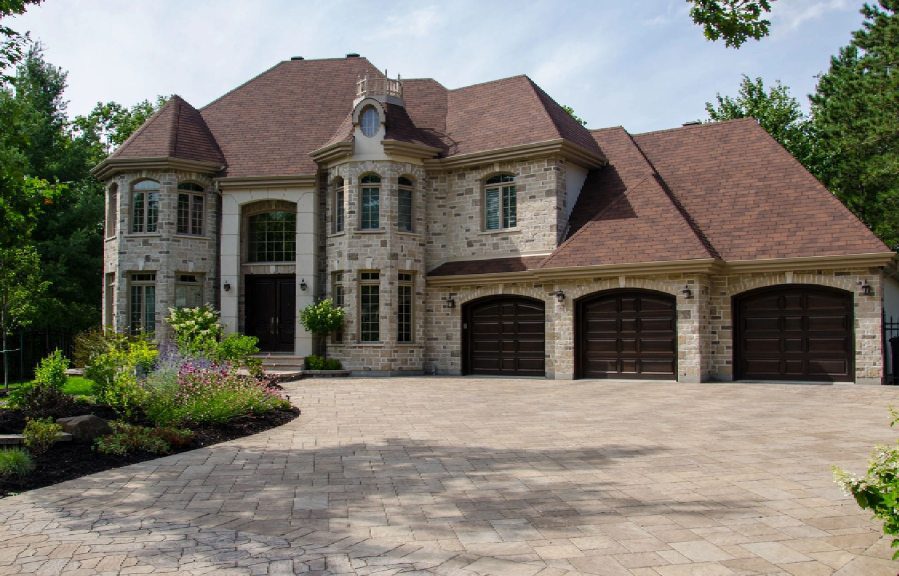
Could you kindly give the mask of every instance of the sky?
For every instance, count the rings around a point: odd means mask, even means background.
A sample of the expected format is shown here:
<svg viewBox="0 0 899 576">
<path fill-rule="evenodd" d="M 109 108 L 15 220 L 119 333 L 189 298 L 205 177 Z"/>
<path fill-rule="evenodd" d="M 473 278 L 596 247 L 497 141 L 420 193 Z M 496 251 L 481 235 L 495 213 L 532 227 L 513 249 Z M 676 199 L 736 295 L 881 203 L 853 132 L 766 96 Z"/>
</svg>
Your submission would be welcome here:
<svg viewBox="0 0 899 576">
<path fill-rule="evenodd" d="M 516 0 L 390 1 L 210 0 L 49 0 L 6 22 L 15 30 L 29 32 L 44 45 L 46 60 L 68 71 L 69 115 L 86 114 L 98 101 L 115 101 L 128 106 L 159 94 L 178 94 L 198 108 L 292 55 L 308 58 L 342 57 L 349 52 L 359 53 L 393 77 L 434 78 L 449 89 L 526 73 L 559 103 L 569 105 L 593 128 L 621 125 L 633 133 L 669 128 L 706 117 L 704 105 L 718 94 L 736 95 L 742 74 L 784 83 L 805 107 L 818 75 L 827 69 L 830 59 L 861 25 L 860 0 L 780 0 L 773 2 L 771 36 L 736 50 L 705 40 L 701 28 L 691 22 L 685 0 Z"/>
</svg>

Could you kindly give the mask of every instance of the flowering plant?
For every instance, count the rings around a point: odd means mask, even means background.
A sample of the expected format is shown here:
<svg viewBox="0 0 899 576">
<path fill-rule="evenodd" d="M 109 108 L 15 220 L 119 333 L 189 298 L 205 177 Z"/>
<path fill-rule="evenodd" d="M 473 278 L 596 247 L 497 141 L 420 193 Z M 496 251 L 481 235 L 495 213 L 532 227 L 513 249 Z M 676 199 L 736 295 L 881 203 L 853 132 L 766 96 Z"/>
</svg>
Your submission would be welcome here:
<svg viewBox="0 0 899 576">
<path fill-rule="evenodd" d="M 305 329 L 311 333 L 324 335 L 339 330 L 342 326 L 344 321 L 345 313 L 342 307 L 335 306 L 332 299 L 328 298 L 307 306 L 301 312 L 301 322 Z"/>
<path fill-rule="evenodd" d="M 175 341 L 178 347 L 182 352 L 195 354 L 210 352 L 222 335 L 222 326 L 219 321 L 219 313 L 209 304 L 194 308 L 169 308 L 170 313 L 166 320 L 172 328 L 175 334 Z"/>
</svg>

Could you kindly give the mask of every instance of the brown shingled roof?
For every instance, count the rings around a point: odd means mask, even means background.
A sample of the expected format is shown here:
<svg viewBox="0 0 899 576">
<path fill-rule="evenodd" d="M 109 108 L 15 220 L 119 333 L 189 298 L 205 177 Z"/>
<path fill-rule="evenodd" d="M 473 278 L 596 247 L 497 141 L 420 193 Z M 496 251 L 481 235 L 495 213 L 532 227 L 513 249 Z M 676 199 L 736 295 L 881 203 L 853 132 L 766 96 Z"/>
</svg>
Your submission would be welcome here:
<svg viewBox="0 0 899 576">
<path fill-rule="evenodd" d="M 726 122 L 700 125 L 636 135 L 634 139 L 677 198 L 723 259 L 727 261 L 859 254 L 889 252 L 888 248 L 752 118 Z"/>
<path fill-rule="evenodd" d="M 119 159 L 156 158 L 166 157 L 214 163 L 223 165 L 226 161 L 209 129 L 199 112 L 179 96 L 174 95 L 124 143 L 109 158 Z"/>
<path fill-rule="evenodd" d="M 483 260 L 455 261 L 445 263 L 428 273 L 428 276 L 470 275 L 498 273 L 521 272 L 537 268 L 546 256 L 525 256 L 521 257 L 502 258 Z"/>
</svg>

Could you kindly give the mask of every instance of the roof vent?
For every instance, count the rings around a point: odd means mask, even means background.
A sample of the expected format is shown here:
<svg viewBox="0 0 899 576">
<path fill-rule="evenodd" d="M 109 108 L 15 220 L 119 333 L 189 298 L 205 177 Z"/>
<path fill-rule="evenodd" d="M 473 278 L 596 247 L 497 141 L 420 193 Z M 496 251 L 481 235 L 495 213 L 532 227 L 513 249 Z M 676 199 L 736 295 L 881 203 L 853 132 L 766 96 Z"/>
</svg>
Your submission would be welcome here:
<svg viewBox="0 0 899 576">
<path fill-rule="evenodd" d="M 703 121 L 697 120 L 691 120 L 693 121 L 688 121 L 683 123 L 682 126 L 692 126 L 701 125 Z"/>
<path fill-rule="evenodd" d="M 361 56 L 357 53 L 347 53 L 346 56 L 346 58 L 358 58 Z"/>
<path fill-rule="evenodd" d="M 304 60 L 304 57 L 302 56 L 293 56 L 289 59 L 292 61 L 300 61 Z"/>
</svg>

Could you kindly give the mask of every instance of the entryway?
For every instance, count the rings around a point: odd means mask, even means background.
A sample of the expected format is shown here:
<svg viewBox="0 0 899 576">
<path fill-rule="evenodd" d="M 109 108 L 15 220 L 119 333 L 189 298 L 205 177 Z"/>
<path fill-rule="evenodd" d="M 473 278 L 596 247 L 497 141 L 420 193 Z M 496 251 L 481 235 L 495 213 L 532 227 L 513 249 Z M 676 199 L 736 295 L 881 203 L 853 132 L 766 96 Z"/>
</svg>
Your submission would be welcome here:
<svg viewBox="0 0 899 576">
<path fill-rule="evenodd" d="M 266 352 L 293 352 L 295 347 L 296 299 L 296 284 L 295 275 L 246 275 L 245 304 L 245 329 L 247 334 L 259 338 L 259 349 Z"/>
</svg>

